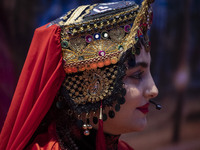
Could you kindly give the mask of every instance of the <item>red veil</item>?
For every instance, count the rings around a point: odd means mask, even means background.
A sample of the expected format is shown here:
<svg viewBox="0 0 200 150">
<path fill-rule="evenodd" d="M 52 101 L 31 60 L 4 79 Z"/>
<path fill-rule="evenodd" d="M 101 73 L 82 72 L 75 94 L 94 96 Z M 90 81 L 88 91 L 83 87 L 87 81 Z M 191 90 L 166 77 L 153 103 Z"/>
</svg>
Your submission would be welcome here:
<svg viewBox="0 0 200 150">
<path fill-rule="evenodd" d="M 22 71 L 16 88 L 8 114 L 1 132 L 0 139 L 0 150 L 12 150 L 23 149 L 28 142 L 31 137 L 50 108 L 57 92 L 65 76 L 64 70 L 62 66 L 62 57 L 60 41 L 60 27 L 56 25 L 51 26 L 47 28 L 45 25 L 35 30 L 35 31 L 29 51 Z"/>
</svg>

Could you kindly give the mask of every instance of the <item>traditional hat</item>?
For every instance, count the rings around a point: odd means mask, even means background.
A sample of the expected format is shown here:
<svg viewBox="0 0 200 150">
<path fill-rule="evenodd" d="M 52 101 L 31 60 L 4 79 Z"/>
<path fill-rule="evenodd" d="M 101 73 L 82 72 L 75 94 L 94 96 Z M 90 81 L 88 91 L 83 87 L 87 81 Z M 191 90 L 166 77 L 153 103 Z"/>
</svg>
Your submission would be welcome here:
<svg viewBox="0 0 200 150">
<path fill-rule="evenodd" d="M 141 10 L 135 2 L 131 1 L 125 1 L 109 3 L 104 3 L 96 4 L 89 6 L 81 6 L 76 9 L 72 10 L 54 22 L 60 25 L 62 29 L 61 33 L 62 49 L 63 53 L 64 67 L 67 74 L 79 72 L 92 69 L 101 68 L 104 66 L 107 66 L 111 64 L 116 64 L 119 60 L 122 53 L 126 51 L 136 43 L 139 37 L 146 35 L 147 30 L 149 29 L 152 22 L 152 11 L 149 6 L 152 1 L 144 1 Z M 149 47 L 148 43 L 146 43 L 145 46 Z"/>
</svg>

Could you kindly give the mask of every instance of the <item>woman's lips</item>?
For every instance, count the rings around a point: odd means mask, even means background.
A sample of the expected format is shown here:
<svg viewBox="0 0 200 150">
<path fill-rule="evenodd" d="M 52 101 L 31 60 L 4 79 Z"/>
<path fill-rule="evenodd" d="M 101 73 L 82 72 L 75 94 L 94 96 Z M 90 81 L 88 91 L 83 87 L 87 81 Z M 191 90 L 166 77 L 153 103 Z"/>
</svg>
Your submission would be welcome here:
<svg viewBox="0 0 200 150">
<path fill-rule="evenodd" d="M 146 114 L 149 112 L 148 106 L 149 108 L 149 103 L 146 103 L 146 104 L 140 107 L 135 108 L 139 110 L 143 113 Z"/>
</svg>

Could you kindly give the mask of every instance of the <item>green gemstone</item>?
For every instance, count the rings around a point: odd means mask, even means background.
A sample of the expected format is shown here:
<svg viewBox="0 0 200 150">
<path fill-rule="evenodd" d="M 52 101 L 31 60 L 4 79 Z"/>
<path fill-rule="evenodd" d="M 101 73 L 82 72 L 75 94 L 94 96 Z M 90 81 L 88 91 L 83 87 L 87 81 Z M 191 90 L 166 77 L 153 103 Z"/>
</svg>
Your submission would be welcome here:
<svg viewBox="0 0 200 150">
<path fill-rule="evenodd" d="M 68 41 L 64 41 L 66 40 L 62 41 L 61 46 L 65 48 L 69 47 L 68 46 Z"/>
<path fill-rule="evenodd" d="M 122 51 L 124 49 L 122 45 L 119 45 L 118 48 L 119 51 Z"/>
</svg>

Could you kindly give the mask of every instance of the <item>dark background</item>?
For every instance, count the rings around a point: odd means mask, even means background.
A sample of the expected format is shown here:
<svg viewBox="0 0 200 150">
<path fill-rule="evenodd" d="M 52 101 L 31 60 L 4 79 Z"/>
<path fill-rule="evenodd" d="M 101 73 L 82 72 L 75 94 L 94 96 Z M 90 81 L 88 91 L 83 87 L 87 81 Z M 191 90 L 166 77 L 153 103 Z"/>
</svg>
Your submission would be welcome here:
<svg viewBox="0 0 200 150">
<path fill-rule="evenodd" d="M 159 112 L 153 109 L 149 115 L 149 127 L 143 133 L 129 134 L 122 137 L 124 139 L 137 149 L 142 150 L 153 150 L 157 149 L 162 150 L 168 149 L 173 150 L 179 149 L 184 150 L 199 150 L 200 148 L 200 133 L 200 39 L 200 0 L 156 0 L 153 6 L 154 16 L 153 25 L 151 29 L 150 36 L 152 44 L 152 51 L 151 49 L 152 61 L 151 70 L 155 81 L 159 89 L 159 96 L 155 99 L 163 105 L 163 109 Z M 1 0 L 0 3 L 0 130 L 2 126 L 7 112 L 24 62 L 30 45 L 35 28 L 43 25 L 59 17 L 68 11 L 80 5 L 108 2 L 111 2 L 115 0 L 75 0 L 71 1 L 67 0 L 36 0 L 32 1 L 22 0 Z M 142 0 L 136 0 L 139 5 Z"/>
</svg>

